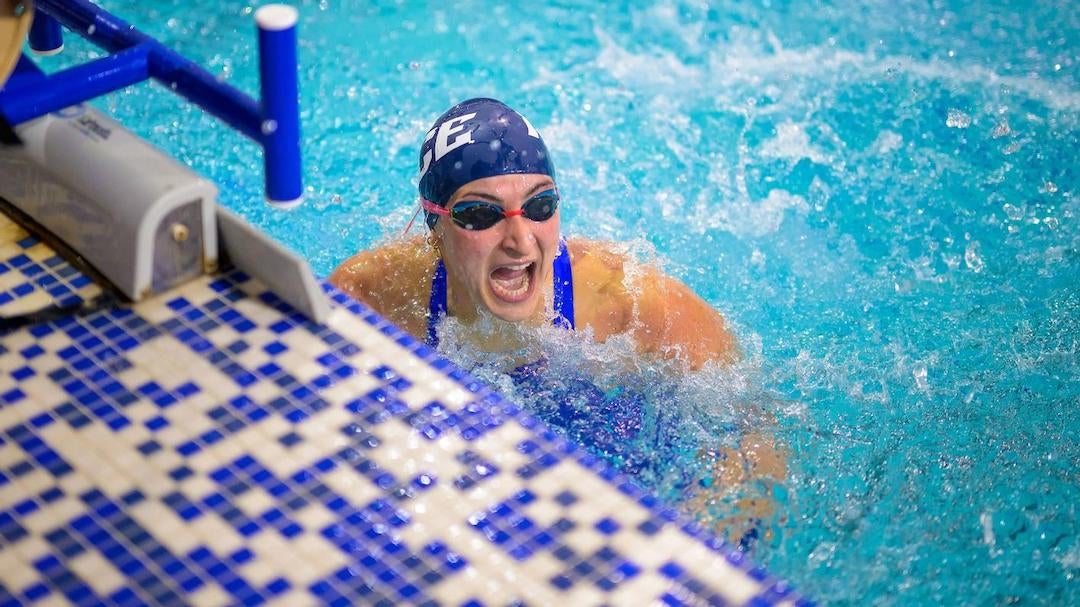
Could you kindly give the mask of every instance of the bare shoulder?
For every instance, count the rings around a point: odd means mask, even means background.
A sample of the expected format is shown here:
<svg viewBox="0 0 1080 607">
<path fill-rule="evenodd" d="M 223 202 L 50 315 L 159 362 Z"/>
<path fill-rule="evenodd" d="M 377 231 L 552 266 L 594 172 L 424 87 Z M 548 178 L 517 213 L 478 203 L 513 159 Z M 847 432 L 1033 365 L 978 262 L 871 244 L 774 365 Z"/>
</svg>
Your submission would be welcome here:
<svg viewBox="0 0 1080 607">
<path fill-rule="evenodd" d="M 421 238 L 414 238 L 406 240 L 398 241 L 372 249 L 360 251 L 339 265 L 329 277 L 330 282 L 341 288 L 359 281 L 363 282 L 375 277 L 384 276 L 388 270 L 403 271 L 407 272 L 422 267 L 432 260 L 431 254 L 426 249 Z"/>
<path fill-rule="evenodd" d="M 626 247 L 612 242 L 575 238 L 567 240 L 567 247 L 570 253 L 574 274 L 575 284 L 588 289 L 598 290 L 609 296 L 625 293 L 624 281 L 628 258 Z"/>
<path fill-rule="evenodd" d="M 580 328 L 590 328 L 597 339 L 604 340 L 613 335 L 625 332 L 632 318 L 633 303 L 624 285 L 624 272 L 625 254 L 620 252 L 614 243 L 578 238 L 567 239 L 567 247 L 571 257 L 573 272 L 576 325 Z"/>
<path fill-rule="evenodd" d="M 653 353 L 669 358 L 682 358 L 696 369 L 709 360 L 728 361 L 737 359 L 737 345 L 721 314 L 679 280 L 664 273 L 653 265 L 640 262 L 630 254 L 626 245 L 604 241 L 571 238 L 566 242 L 573 262 L 576 309 L 580 325 L 592 327 L 596 337 L 601 340 L 618 333 L 630 332 L 642 352 Z"/>
<path fill-rule="evenodd" d="M 699 368 L 708 361 L 733 362 L 739 357 L 737 343 L 721 313 L 682 282 L 655 269 L 651 268 L 640 276 L 637 311 L 640 322 L 635 328 L 635 336 L 644 351 L 655 352 L 667 358 L 679 358 L 688 362 L 691 368 Z"/>
<path fill-rule="evenodd" d="M 575 265 L 582 264 L 596 265 L 613 272 L 621 272 L 626 259 L 625 246 L 618 243 L 574 237 L 567 239 L 567 247 L 571 255 L 571 258 Z"/>
<path fill-rule="evenodd" d="M 416 336 L 426 330 L 426 309 L 420 302 L 426 303 L 435 261 L 433 253 L 423 242 L 423 238 L 411 238 L 357 253 L 339 265 L 329 276 L 328 281 L 341 291 L 365 303 L 390 320 Z"/>
</svg>

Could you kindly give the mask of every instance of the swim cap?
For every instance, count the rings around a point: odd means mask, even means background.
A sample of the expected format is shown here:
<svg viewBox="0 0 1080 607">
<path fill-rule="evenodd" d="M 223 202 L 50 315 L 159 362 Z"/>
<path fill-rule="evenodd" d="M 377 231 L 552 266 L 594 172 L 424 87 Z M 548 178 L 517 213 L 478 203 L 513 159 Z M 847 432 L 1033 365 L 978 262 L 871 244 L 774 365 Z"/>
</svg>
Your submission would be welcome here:
<svg viewBox="0 0 1080 607">
<path fill-rule="evenodd" d="M 521 115 L 501 102 L 490 98 L 473 98 L 457 104 L 437 119 L 427 134 L 421 147 L 419 192 L 422 197 L 440 206 L 445 206 L 454 192 L 467 183 L 481 178 L 510 174 L 545 174 L 554 179 L 555 173 L 545 145 L 536 129 Z M 426 211 L 426 221 L 429 228 L 434 226 L 438 216 Z"/>
</svg>

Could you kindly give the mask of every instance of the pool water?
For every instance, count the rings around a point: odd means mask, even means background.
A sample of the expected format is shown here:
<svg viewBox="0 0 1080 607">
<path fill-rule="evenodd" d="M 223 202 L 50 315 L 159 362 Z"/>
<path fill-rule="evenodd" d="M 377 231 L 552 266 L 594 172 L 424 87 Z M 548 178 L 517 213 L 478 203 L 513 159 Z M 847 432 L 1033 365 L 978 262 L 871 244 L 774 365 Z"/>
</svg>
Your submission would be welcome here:
<svg viewBox="0 0 1080 607">
<path fill-rule="evenodd" d="M 709 491 L 707 468 L 690 466 L 750 427 L 762 426 L 788 447 L 789 478 L 777 491 L 771 539 L 758 541 L 753 557 L 808 595 L 828 604 L 1080 604 L 1080 354 L 1080 265 L 1076 166 L 1080 151 L 1080 8 L 1069 2 L 631 2 L 437 3 L 300 2 L 306 205 L 292 212 L 274 211 L 261 202 L 261 161 L 257 147 L 155 85 L 143 85 L 99 101 L 97 105 L 221 185 L 222 201 L 304 256 L 322 276 L 354 251 L 397 237 L 414 209 L 417 147 L 432 120 L 452 103 L 473 96 L 495 96 L 522 110 L 545 136 L 559 172 L 565 233 L 617 240 L 684 281 L 730 319 L 744 350 L 744 362 L 732 369 L 673 378 L 647 363 L 626 360 L 617 344 L 555 347 L 554 374 L 525 390 L 476 352 L 456 352 L 459 359 L 623 466 L 709 525 L 720 516 L 700 498 Z M 257 92 L 251 3 L 101 0 L 101 4 L 245 91 Z M 615 413 L 622 402 L 645 403 L 638 420 L 626 420 L 626 438 L 599 427 L 586 408 Z M 99 53 L 69 36 L 69 53 L 40 63 L 49 71 Z M 558 403 L 592 391 L 583 413 L 560 411 Z M 543 335 L 541 345 L 567 344 L 562 336 Z"/>
</svg>

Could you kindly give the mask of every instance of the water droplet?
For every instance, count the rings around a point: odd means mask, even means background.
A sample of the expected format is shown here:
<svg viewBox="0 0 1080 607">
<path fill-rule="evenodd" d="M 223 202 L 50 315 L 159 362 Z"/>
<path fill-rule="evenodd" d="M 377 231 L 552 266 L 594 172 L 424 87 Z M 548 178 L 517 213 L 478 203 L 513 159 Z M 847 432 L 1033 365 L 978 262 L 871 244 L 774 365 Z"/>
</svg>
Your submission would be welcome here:
<svg viewBox="0 0 1080 607">
<path fill-rule="evenodd" d="M 1047 181 L 1044 186 L 1047 193 L 1055 193 L 1059 190 L 1055 183 Z"/>
<path fill-rule="evenodd" d="M 992 138 L 996 138 L 995 139 L 1006 136 L 1010 134 L 1011 130 L 1007 120 L 1001 120 L 994 128 L 991 134 Z"/>
<path fill-rule="evenodd" d="M 1021 220 L 1025 213 L 1024 209 L 1016 206 L 1010 203 L 1005 203 L 1002 208 L 1010 220 L 1017 221 Z"/>
<path fill-rule="evenodd" d="M 270 119 L 262 122 L 261 127 L 261 131 L 264 135 L 268 135 L 272 134 L 276 131 L 278 126 L 275 120 Z"/>
<path fill-rule="evenodd" d="M 964 256 L 965 263 L 967 267 L 976 273 L 980 273 L 984 268 L 985 265 L 978 252 L 979 245 L 978 242 L 970 242 L 966 248 Z"/>
<path fill-rule="evenodd" d="M 971 117 L 959 109 L 951 108 L 948 110 L 946 124 L 950 128 L 966 128 L 970 126 L 971 122 Z"/>
<path fill-rule="evenodd" d="M 983 532 L 983 540 L 986 545 L 993 547 L 995 543 L 995 536 L 993 530 L 993 524 L 992 513 L 988 511 L 980 514 L 980 522 Z"/>
<path fill-rule="evenodd" d="M 501 141 L 497 139 L 493 140 L 489 143 L 489 148 L 493 151 L 498 151 L 501 147 Z"/>
<path fill-rule="evenodd" d="M 1045 252 L 1045 263 L 1049 265 L 1063 262 L 1065 257 L 1065 247 L 1061 246 L 1049 247 Z"/>
<path fill-rule="evenodd" d="M 928 374 L 927 368 L 923 365 L 917 365 L 912 371 L 913 377 L 919 390 L 926 391 L 928 388 L 927 374 Z"/>
<path fill-rule="evenodd" d="M 90 24 L 87 29 L 87 34 L 89 35 L 93 35 L 96 31 L 96 25 L 94 24 Z"/>
</svg>

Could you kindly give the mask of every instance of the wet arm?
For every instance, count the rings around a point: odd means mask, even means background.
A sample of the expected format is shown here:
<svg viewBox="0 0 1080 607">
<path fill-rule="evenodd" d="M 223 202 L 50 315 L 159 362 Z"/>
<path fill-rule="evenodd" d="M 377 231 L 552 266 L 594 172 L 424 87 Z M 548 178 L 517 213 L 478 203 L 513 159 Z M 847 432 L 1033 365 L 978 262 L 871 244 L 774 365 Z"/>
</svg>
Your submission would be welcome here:
<svg viewBox="0 0 1080 607">
<path fill-rule="evenodd" d="M 371 278 L 374 253 L 370 251 L 364 251 L 355 255 L 339 265 L 330 275 L 327 280 L 335 287 L 346 294 L 378 309 L 371 288 Z"/>
<path fill-rule="evenodd" d="M 668 358 L 678 358 L 686 361 L 692 369 L 698 369 L 709 361 L 732 362 L 738 359 L 737 342 L 720 314 L 685 285 L 678 280 L 650 270 L 640 281 L 640 292 L 637 296 L 637 313 L 639 322 L 634 335 L 642 350 L 649 353 L 656 353 Z"/>
<path fill-rule="evenodd" d="M 408 241 L 356 254 L 344 262 L 329 276 L 328 281 L 341 291 L 367 305 L 414 336 L 423 339 L 426 332 L 426 297 L 421 297 L 430 287 L 429 269 L 433 262 L 427 250 L 413 242 Z"/>
</svg>

